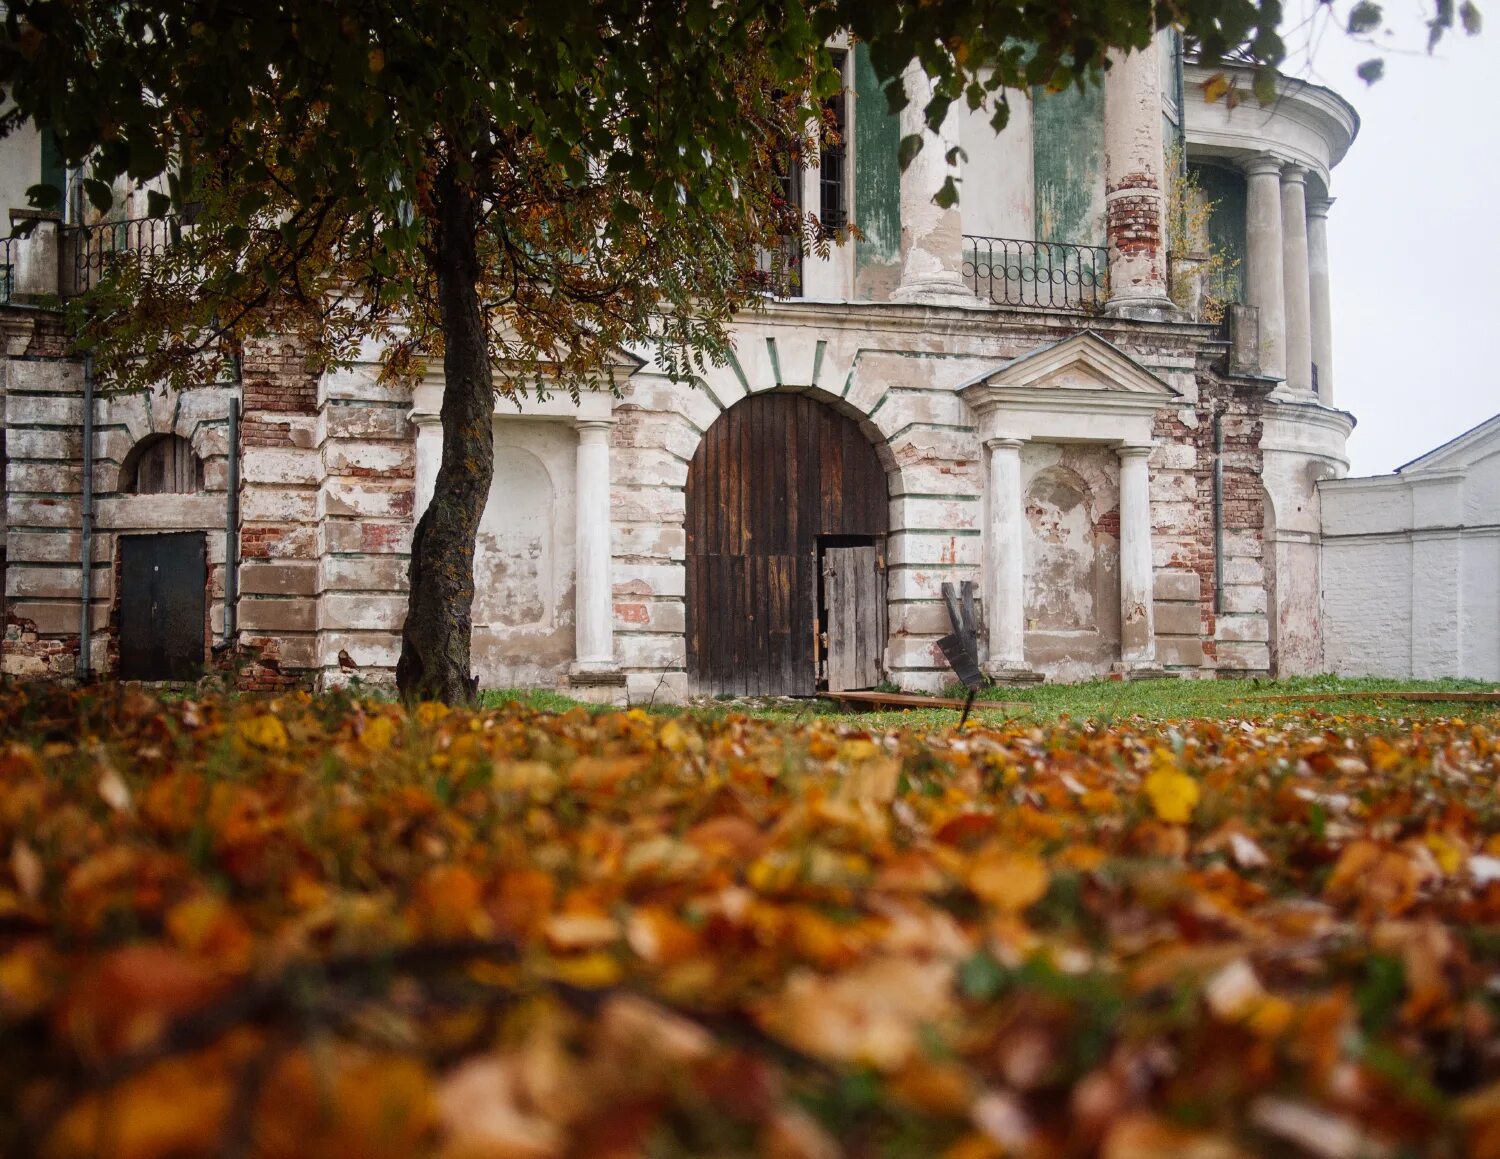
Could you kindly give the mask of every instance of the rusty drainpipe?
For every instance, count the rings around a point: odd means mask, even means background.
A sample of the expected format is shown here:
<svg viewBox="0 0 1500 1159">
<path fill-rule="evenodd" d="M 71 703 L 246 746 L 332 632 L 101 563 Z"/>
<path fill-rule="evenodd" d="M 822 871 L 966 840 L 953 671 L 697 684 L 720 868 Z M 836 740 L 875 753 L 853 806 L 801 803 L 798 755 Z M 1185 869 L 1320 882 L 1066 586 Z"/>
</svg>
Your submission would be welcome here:
<svg viewBox="0 0 1500 1159">
<path fill-rule="evenodd" d="M 82 463 L 80 537 L 80 642 L 76 673 L 78 680 L 86 682 L 92 678 L 91 654 L 92 548 L 94 512 L 94 359 L 91 352 L 85 354 L 83 368 Z"/>
<path fill-rule="evenodd" d="M 240 485 L 240 400 L 238 396 L 230 398 L 228 417 L 228 460 L 227 485 L 223 633 L 223 644 L 231 650 L 234 646 L 237 632 L 239 491 Z M 236 385 L 240 383 L 240 363 L 237 355 L 234 360 Z"/>
<path fill-rule="evenodd" d="M 1213 411 L 1213 430 L 1214 452 L 1213 481 L 1214 585 L 1213 604 L 1215 616 L 1222 614 L 1223 606 L 1224 507 L 1223 490 L 1223 453 L 1224 443 L 1222 422 L 1223 412 L 1217 406 Z"/>
</svg>

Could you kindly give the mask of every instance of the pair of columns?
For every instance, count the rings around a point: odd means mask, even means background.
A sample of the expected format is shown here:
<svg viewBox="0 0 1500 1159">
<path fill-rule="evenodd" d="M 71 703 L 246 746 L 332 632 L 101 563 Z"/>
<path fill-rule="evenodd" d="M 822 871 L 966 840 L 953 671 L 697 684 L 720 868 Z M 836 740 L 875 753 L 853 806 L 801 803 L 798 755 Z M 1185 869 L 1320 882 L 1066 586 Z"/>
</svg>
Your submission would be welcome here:
<svg viewBox="0 0 1500 1159">
<path fill-rule="evenodd" d="M 1021 466 L 1022 439 L 996 437 L 985 442 L 990 453 L 988 488 L 990 505 L 988 533 L 985 546 L 985 603 L 988 626 L 989 672 L 999 680 L 1025 678 L 1029 673 L 1024 654 L 1025 629 L 1024 548 L 1026 525 Z M 1148 670 L 1156 668 L 1148 456 L 1152 447 L 1128 445 L 1119 447 L 1121 663 L 1128 670 Z"/>
<path fill-rule="evenodd" d="M 1332 357 L 1328 251 L 1326 223 L 1331 199 L 1307 197 L 1305 168 L 1262 154 L 1245 163 L 1247 178 L 1246 250 L 1246 299 L 1258 310 L 1260 370 L 1265 376 L 1283 379 L 1288 392 L 1332 405 Z"/>
<path fill-rule="evenodd" d="M 1161 67 L 1154 41 L 1150 49 L 1130 53 L 1114 52 L 1104 81 L 1106 221 L 1110 293 L 1106 309 L 1117 316 L 1159 319 L 1177 314 L 1167 289 Z M 901 176 L 901 280 L 892 297 L 897 302 L 958 305 L 974 303 L 975 299 L 962 277 L 963 231 L 959 206 L 940 207 L 935 200 L 949 179 L 958 181 L 959 107 L 952 106 L 936 132 L 927 126 L 924 112 L 934 93 L 932 81 L 915 61 L 902 77 L 909 100 L 899 117 L 902 137 L 919 136 L 923 145 Z"/>
</svg>

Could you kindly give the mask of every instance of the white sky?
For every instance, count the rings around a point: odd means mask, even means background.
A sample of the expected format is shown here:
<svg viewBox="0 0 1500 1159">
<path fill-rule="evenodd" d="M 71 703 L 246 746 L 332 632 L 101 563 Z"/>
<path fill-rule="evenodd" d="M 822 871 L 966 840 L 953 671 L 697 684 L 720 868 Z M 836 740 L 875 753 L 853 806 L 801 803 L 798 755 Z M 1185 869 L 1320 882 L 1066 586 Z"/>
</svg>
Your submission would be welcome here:
<svg viewBox="0 0 1500 1159">
<path fill-rule="evenodd" d="M 1286 70 L 1334 88 L 1357 108 L 1362 121 L 1358 139 L 1333 174 L 1329 233 L 1335 367 L 1334 404 L 1355 414 L 1359 422 L 1350 441 L 1351 475 L 1389 472 L 1500 411 L 1500 364 L 1496 319 L 1500 287 L 1500 111 L 1493 80 L 1500 71 L 1500 6 L 1480 4 L 1494 22 L 1476 38 L 1450 31 L 1431 58 L 1422 49 L 1430 3 L 1396 0 L 1386 6 L 1390 36 L 1383 79 L 1368 87 L 1353 74 L 1357 64 L 1378 52 L 1343 35 L 1341 22 L 1317 37 L 1315 26 L 1285 29 L 1290 52 Z M 1305 55 L 1310 30 L 1317 46 L 1309 68 Z M 1340 22 L 1349 5 L 1340 3 L 1336 13 Z"/>
</svg>

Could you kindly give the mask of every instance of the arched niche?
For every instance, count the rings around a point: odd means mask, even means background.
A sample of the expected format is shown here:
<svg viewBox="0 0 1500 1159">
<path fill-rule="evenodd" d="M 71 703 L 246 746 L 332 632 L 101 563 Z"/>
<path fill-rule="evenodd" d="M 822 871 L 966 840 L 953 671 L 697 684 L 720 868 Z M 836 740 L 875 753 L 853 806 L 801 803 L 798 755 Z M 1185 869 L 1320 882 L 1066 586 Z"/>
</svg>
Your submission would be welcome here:
<svg viewBox="0 0 1500 1159">
<path fill-rule="evenodd" d="M 202 490 L 204 477 L 202 460 L 195 454 L 188 439 L 175 434 L 154 434 L 144 438 L 133 447 L 122 464 L 120 474 L 120 491 L 129 494 L 192 494 Z"/>
<path fill-rule="evenodd" d="M 554 509 L 557 495 L 545 464 L 532 451 L 511 444 L 495 447 L 494 473 L 476 544 L 474 624 L 503 628 L 547 630 L 554 626 L 558 601 L 555 583 Z"/>
</svg>

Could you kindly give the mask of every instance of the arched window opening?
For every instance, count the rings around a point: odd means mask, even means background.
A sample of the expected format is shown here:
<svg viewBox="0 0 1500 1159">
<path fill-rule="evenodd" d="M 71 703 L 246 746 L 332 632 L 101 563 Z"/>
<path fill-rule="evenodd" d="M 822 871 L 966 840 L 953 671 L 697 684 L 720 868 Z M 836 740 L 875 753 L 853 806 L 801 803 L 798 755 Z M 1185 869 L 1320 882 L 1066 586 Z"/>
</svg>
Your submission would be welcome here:
<svg viewBox="0 0 1500 1159">
<path fill-rule="evenodd" d="M 150 436 L 140 442 L 131 452 L 121 469 L 122 491 L 133 494 L 188 494 L 200 491 L 203 486 L 203 463 L 194 452 L 188 440 L 180 436 L 165 434 Z"/>
</svg>

